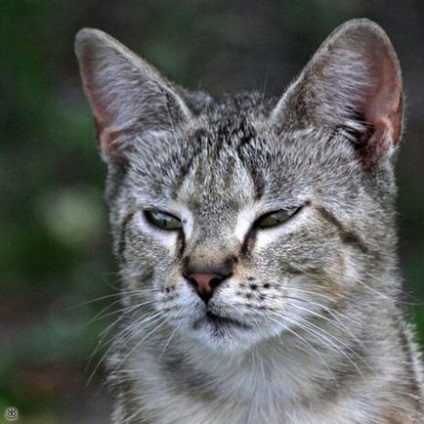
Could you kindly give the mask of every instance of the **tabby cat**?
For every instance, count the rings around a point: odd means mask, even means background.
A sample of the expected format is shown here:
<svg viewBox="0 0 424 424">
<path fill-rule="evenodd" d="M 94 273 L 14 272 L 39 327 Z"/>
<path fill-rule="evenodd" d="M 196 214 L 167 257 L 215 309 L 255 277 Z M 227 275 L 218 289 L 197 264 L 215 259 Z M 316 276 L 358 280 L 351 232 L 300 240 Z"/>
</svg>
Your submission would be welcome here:
<svg viewBox="0 0 424 424">
<path fill-rule="evenodd" d="M 93 113 L 102 156 L 108 166 L 107 196 L 116 255 L 122 276 L 120 329 L 108 356 L 109 382 L 115 397 L 114 424 L 401 424 L 424 423 L 422 367 L 414 334 L 399 305 L 400 281 L 397 268 L 394 200 L 396 191 L 393 166 L 401 138 L 403 111 L 401 74 L 396 54 L 383 29 L 366 19 L 348 21 L 332 33 L 280 99 L 267 98 L 255 92 L 217 99 L 203 92 L 189 92 L 167 81 L 157 70 L 104 32 L 84 28 L 77 34 L 76 47 L 84 88 Z"/>
</svg>

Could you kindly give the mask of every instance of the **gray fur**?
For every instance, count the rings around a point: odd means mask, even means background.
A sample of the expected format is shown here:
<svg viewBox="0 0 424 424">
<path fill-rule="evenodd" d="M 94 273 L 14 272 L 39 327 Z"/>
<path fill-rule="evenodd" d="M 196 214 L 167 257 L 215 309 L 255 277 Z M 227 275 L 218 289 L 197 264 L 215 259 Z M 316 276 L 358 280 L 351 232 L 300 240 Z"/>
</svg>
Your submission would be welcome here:
<svg viewBox="0 0 424 424">
<path fill-rule="evenodd" d="M 121 268 L 123 309 L 119 331 L 108 356 L 109 383 L 115 395 L 114 423 L 185 424 L 258 424 L 407 424 L 424 422 L 422 365 L 412 330 L 405 322 L 399 305 L 400 281 L 397 270 L 394 201 L 396 193 L 393 164 L 400 137 L 402 117 L 402 84 L 397 57 L 383 29 L 363 18 L 343 24 L 326 40 L 302 73 L 279 100 L 250 93 L 216 100 L 204 93 L 190 93 L 169 83 L 152 67 L 100 30 L 83 29 L 78 33 L 76 45 L 84 87 L 95 117 L 101 150 L 109 170 L 107 189 L 115 251 Z M 183 275 L 187 267 L 207 270 L 231 261 L 231 274 L 216 289 L 206 304 Z M 182 219 L 183 232 L 167 232 L 148 223 L 142 210 L 155 208 Z M 294 216 L 278 227 L 262 230 L 253 224 L 261 216 L 272 211 L 298 208 Z M 207 321 L 206 312 L 232 320 Z"/>
</svg>

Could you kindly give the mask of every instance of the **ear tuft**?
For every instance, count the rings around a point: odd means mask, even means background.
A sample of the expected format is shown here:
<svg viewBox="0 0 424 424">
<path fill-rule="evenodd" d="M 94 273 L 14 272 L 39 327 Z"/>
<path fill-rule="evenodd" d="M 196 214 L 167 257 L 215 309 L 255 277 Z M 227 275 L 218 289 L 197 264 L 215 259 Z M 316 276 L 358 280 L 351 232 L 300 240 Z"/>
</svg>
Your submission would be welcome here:
<svg viewBox="0 0 424 424">
<path fill-rule="evenodd" d="M 401 72 L 396 54 L 390 41 L 384 31 L 376 24 L 366 19 L 356 19 L 347 22 L 334 31 L 321 46 L 294 84 L 287 91 L 274 110 L 271 118 L 276 124 L 325 127 L 344 132 L 359 148 L 366 145 L 369 152 L 391 151 L 400 139 L 403 117 Z"/>
<path fill-rule="evenodd" d="M 124 135 L 135 131 L 139 134 L 151 130 L 159 130 L 172 131 L 184 122 L 190 118 L 191 114 L 184 102 L 177 94 L 169 82 L 154 68 L 113 38 L 101 31 L 96 29 L 84 28 L 77 33 L 75 44 L 75 50 L 78 60 L 85 93 L 90 104 L 95 121 L 100 146 L 106 158 L 113 156 L 123 156 L 129 147 L 127 140 L 123 143 Z"/>
</svg>

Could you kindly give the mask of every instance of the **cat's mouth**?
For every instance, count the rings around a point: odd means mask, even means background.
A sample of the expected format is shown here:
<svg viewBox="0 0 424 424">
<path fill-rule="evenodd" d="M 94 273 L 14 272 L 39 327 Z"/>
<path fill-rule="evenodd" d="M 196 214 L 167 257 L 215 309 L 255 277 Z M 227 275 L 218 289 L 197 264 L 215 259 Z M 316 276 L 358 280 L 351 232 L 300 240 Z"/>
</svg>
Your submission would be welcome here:
<svg viewBox="0 0 424 424">
<path fill-rule="evenodd" d="M 206 324 L 210 326 L 215 330 L 224 330 L 231 327 L 236 327 L 246 329 L 252 328 L 246 324 L 234 319 L 227 317 L 220 316 L 209 311 L 208 311 L 203 318 L 199 320 L 194 323 L 194 329 L 199 329 L 202 325 Z"/>
</svg>

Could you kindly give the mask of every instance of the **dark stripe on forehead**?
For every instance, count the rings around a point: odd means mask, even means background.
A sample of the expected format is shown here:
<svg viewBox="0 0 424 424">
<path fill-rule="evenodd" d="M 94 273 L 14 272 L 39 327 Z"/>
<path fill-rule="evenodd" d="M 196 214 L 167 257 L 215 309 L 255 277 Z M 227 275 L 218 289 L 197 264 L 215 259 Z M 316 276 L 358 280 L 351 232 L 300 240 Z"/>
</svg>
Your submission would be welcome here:
<svg viewBox="0 0 424 424">
<path fill-rule="evenodd" d="M 363 254 L 369 254 L 370 252 L 369 248 L 365 244 L 358 235 L 345 228 L 342 223 L 338 221 L 336 217 L 323 207 L 315 205 L 315 209 L 319 212 L 321 216 L 338 229 L 340 237 L 344 243 L 351 245 L 356 248 L 360 250 Z"/>
<path fill-rule="evenodd" d="M 192 169 L 194 160 L 197 155 L 197 151 L 193 151 L 190 156 L 183 161 L 179 162 L 180 166 L 178 175 L 172 184 L 172 194 L 175 198 L 180 189 L 188 175 Z M 172 164 L 169 165 L 172 166 Z"/>
<path fill-rule="evenodd" d="M 185 142 L 187 144 L 186 153 L 185 151 L 186 157 L 184 158 L 178 158 L 178 162 L 180 163 L 180 172 L 179 177 L 175 185 L 176 189 L 175 191 L 177 192 L 185 179 L 190 172 L 193 168 L 193 165 L 199 157 L 207 151 L 217 148 L 216 143 L 211 142 L 213 141 L 211 135 L 203 128 L 198 128 L 192 135 L 188 136 Z"/>
<path fill-rule="evenodd" d="M 254 198 L 257 202 L 263 196 L 265 189 L 265 180 L 262 172 L 255 167 L 253 165 L 249 170 L 251 174 L 253 182 L 254 192 Z"/>
<path fill-rule="evenodd" d="M 241 143 L 237 148 L 237 154 L 241 162 L 251 176 L 253 184 L 254 194 L 254 199 L 257 201 L 262 197 L 265 191 L 265 182 L 264 171 L 257 162 L 257 155 L 253 148 L 247 143 Z"/>
<path fill-rule="evenodd" d="M 259 200 L 262 197 L 265 190 L 265 183 L 264 179 L 263 174 L 257 165 L 254 161 L 254 157 L 255 155 L 251 145 L 252 142 L 256 141 L 257 137 L 257 132 L 255 128 L 250 125 L 244 124 L 240 130 L 240 135 L 238 144 L 236 149 L 238 156 L 241 160 L 244 165 L 248 170 L 251 174 L 254 188 L 254 196 L 255 200 Z M 246 154 L 250 150 L 251 155 Z"/>
</svg>

